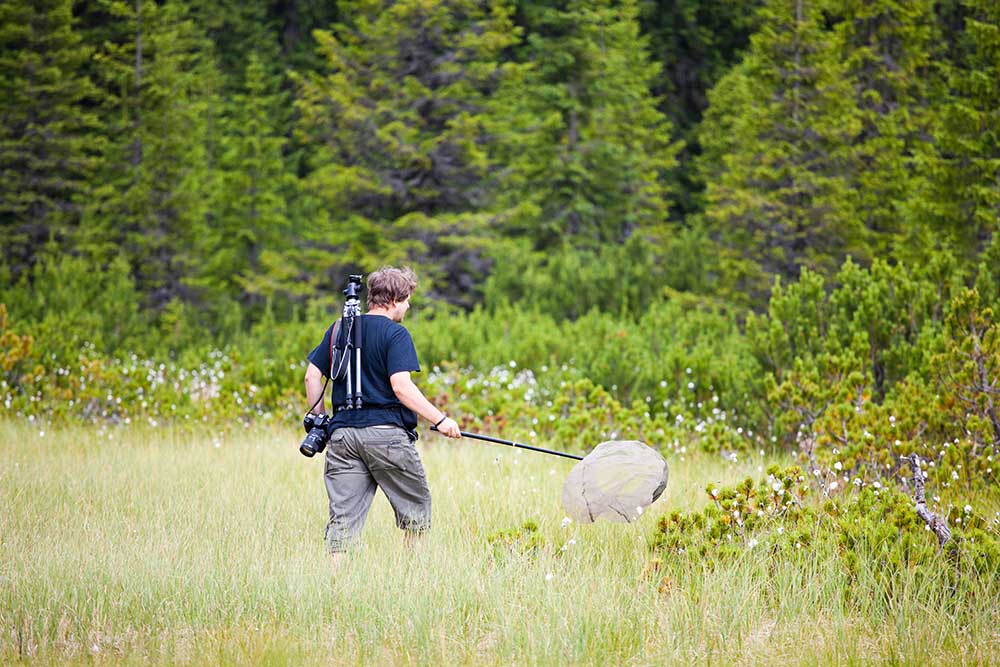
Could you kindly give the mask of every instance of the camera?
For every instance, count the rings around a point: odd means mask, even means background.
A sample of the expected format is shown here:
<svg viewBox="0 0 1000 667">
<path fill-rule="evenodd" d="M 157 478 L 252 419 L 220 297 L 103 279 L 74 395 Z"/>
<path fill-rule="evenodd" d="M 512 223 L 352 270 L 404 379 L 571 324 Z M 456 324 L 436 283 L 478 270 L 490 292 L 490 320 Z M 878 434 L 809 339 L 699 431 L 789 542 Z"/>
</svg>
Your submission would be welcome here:
<svg viewBox="0 0 1000 667">
<path fill-rule="evenodd" d="M 303 425 L 307 432 L 306 436 L 299 448 L 300 453 L 307 457 L 311 457 L 318 453 L 323 452 L 334 430 L 332 423 L 333 419 L 331 415 L 307 413 L 303 420 Z"/>
</svg>

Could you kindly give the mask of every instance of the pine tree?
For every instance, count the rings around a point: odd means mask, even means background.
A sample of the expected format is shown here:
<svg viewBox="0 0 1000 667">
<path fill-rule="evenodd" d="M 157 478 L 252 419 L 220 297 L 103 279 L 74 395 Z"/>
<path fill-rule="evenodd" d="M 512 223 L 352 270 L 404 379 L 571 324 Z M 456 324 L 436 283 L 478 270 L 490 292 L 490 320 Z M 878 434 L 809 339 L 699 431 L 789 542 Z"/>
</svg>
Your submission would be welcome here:
<svg viewBox="0 0 1000 667">
<path fill-rule="evenodd" d="M 90 177 L 101 142 L 99 120 L 93 109 L 97 91 L 82 69 L 91 53 L 74 28 L 70 0 L 10 0 L 0 4 L 0 81 L 3 89 L 0 98 L 0 244 L 3 248 L 3 260 L 13 279 L 23 274 L 43 245 L 53 238 L 62 241 L 74 231 L 79 219 L 81 203 L 90 186 Z"/>
<path fill-rule="evenodd" d="M 217 182 L 218 186 L 212 197 L 212 224 L 204 227 L 195 240 L 197 256 L 202 259 L 195 272 L 197 284 L 209 291 L 217 291 L 245 301 L 244 291 L 252 295 L 273 296 L 277 291 L 290 291 L 298 274 L 296 264 L 287 255 L 293 231 L 288 201 L 295 195 L 297 180 L 286 163 L 284 154 L 288 141 L 281 133 L 288 115 L 287 95 L 279 91 L 280 80 L 269 74 L 261 58 L 251 53 L 242 77 L 246 86 L 227 102 L 227 114 L 222 120 Z"/>
<path fill-rule="evenodd" d="M 997 232 L 1000 218 L 1000 6 L 989 0 L 962 0 L 959 11 L 965 23 L 951 58 L 944 65 L 945 85 L 939 97 L 939 121 L 933 128 L 932 153 L 927 157 L 930 173 L 928 190 L 922 199 L 923 213 L 938 234 L 954 245 L 962 257 L 970 260 L 990 245 Z"/>
<path fill-rule="evenodd" d="M 674 219 L 683 219 L 700 211 L 703 184 L 698 181 L 694 163 L 700 152 L 697 136 L 697 129 L 708 103 L 707 94 L 723 75 L 740 61 L 757 26 L 759 9 L 764 0 L 639 0 L 642 32 L 649 36 L 649 50 L 653 60 L 662 64 L 662 74 L 654 81 L 653 92 L 661 100 L 659 108 L 670 120 L 677 136 L 684 144 L 678 155 L 679 168 L 673 171 L 671 214 Z"/>
<path fill-rule="evenodd" d="M 188 0 L 189 14 L 212 43 L 219 69 L 223 77 L 224 91 L 238 94 L 245 89 L 244 77 L 247 73 L 250 59 L 255 58 L 259 67 L 264 69 L 269 76 L 279 76 L 285 68 L 280 47 L 280 32 L 277 18 L 271 13 L 269 3 L 240 0 Z"/>
<path fill-rule="evenodd" d="M 320 74 L 298 75 L 301 140 L 315 147 L 305 185 L 320 203 L 320 223 L 302 239 L 311 251 L 303 256 L 318 278 L 340 283 L 345 267 L 366 269 L 380 262 L 425 261 L 442 286 L 461 277 L 468 256 L 455 250 L 469 250 L 460 237 L 472 234 L 481 209 L 487 206 L 492 165 L 485 126 L 487 98 L 505 73 L 497 61 L 516 38 L 504 3 L 495 1 L 487 6 L 472 0 L 405 0 L 393 3 L 364 0 L 342 8 L 351 21 L 316 33 L 328 70 Z M 430 257 L 454 259 L 430 266 Z"/>
<path fill-rule="evenodd" d="M 530 238 L 536 250 L 546 250 L 566 244 L 595 250 L 605 244 L 620 244 L 635 233 L 663 237 L 668 207 L 667 173 L 675 164 L 676 145 L 670 145 L 672 129 L 650 90 L 660 67 L 649 60 L 646 39 L 640 35 L 637 5 L 630 0 L 618 4 L 605 0 L 571 0 L 564 8 L 542 5 L 527 9 L 529 32 L 524 53 L 532 69 L 522 77 L 513 80 L 500 97 L 510 121 L 501 160 L 506 166 L 503 200 L 507 234 Z"/>
<path fill-rule="evenodd" d="M 830 275 L 848 254 L 864 257 L 863 231 L 854 211 L 856 205 L 848 176 L 856 171 L 850 154 L 845 149 L 861 128 L 848 79 L 831 46 L 831 35 L 821 26 L 819 8 L 807 0 L 770 0 L 762 13 L 762 29 L 753 38 L 749 56 L 713 89 L 700 140 L 706 151 L 701 162 L 706 189 L 706 226 L 721 245 L 719 268 L 728 295 L 759 303 L 766 295 L 773 275 L 796 277 L 805 265 Z"/>
<path fill-rule="evenodd" d="M 912 201 L 920 187 L 923 174 L 921 153 L 933 122 L 930 106 L 930 94 L 939 37 L 933 0 L 837 0 L 830 5 L 836 19 L 836 43 L 852 87 L 861 125 L 860 131 L 851 141 L 855 172 L 851 175 L 852 187 L 857 196 L 856 215 L 865 226 L 871 255 L 885 255 L 906 236 L 915 232 L 911 227 L 926 224 L 912 209 Z"/>
<path fill-rule="evenodd" d="M 139 288 L 151 297 L 151 304 L 159 308 L 175 297 L 195 297 L 184 278 L 205 260 L 194 253 L 198 239 L 214 221 L 210 195 L 215 189 L 212 159 L 217 151 L 218 129 L 215 117 L 219 82 L 210 44 L 189 16 L 184 5 L 173 0 L 160 6 L 150 0 L 135 0 L 134 4 L 113 0 L 107 4 L 107 12 L 117 18 L 99 55 L 100 70 L 107 99 L 106 109 L 111 141 L 101 169 L 102 186 L 96 190 L 85 219 L 85 242 L 90 251 L 100 257 L 123 251 L 133 264 Z"/>
</svg>

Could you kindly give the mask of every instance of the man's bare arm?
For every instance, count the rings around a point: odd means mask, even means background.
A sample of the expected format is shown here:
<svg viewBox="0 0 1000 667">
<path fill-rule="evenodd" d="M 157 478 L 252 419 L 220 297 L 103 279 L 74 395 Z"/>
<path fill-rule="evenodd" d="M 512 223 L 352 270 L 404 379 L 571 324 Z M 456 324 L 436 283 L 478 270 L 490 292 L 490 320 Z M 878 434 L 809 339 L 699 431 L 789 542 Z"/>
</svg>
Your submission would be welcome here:
<svg viewBox="0 0 1000 667">
<path fill-rule="evenodd" d="M 307 368 L 304 379 L 307 400 L 307 404 L 314 414 L 325 413 L 325 402 L 323 393 L 324 377 L 321 370 L 310 362 Z M 315 402 L 316 407 L 312 408 Z"/>
<path fill-rule="evenodd" d="M 460 430 L 457 423 L 453 420 L 446 417 L 442 411 L 432 405 L 412 381 L 410 373 L 405 371 L 393 374 L 390 378 L 392 388 L 396 396 L 403 405 L 412 410 L 432 424 L 439 424 L 437 428 L 443 434 L 449 437 L 456 438 L 461 437 Z"/>
</svg>

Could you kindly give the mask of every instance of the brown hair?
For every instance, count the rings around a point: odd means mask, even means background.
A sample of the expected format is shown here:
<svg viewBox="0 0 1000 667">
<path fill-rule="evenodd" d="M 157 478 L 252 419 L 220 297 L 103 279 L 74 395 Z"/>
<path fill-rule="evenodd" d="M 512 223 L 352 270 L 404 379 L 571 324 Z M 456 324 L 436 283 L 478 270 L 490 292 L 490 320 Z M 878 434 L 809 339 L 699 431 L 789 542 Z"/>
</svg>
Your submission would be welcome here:
<svg viewBox="0 0 1000 667">
<path fill-rule="evenodd" d="M 367 302 L 368 308 L 385 307 L 391 306 L 395 303 L 404 300 L 412 294 L 416 287 L 417 281 L 415 273 L 408 267 L 399 268 L 391 267 L 384 267 L 368 275 L 367 285 L 368 289 Z"/>
</svg>

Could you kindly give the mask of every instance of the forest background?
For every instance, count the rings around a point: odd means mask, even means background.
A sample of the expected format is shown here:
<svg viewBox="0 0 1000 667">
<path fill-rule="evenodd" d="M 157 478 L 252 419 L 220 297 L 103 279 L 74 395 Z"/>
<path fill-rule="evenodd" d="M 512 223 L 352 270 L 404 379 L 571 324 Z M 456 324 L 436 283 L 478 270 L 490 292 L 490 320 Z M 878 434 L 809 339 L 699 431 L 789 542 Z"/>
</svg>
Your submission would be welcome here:
<svg viewBox="0 0 1000 667">
<path fill-rule="evenodd" d="M 223 420 L 230 428 L 270 420 L 294 424 L 302 411 L 302 359 L 339 311 L 346 277 L 388 264 L 411 264 L 423 280 L 409 323 L 428 374 L 423 389 L 462 414 L 464 424 L 581 449 L 624 432 L 675 451 L 694 446 L 727 454 L 762 449 L 786 452 L 845 483 L 906 482 L 911 469 L 900 457 L 917 452 L 937 483 L 996 487 L 1000 436 L 1000 336 L 994 316 L 1000 288 L 1000 9 L 992 0 L 866 0 L 474 2 L 468 0 L 207 2 L 9 0 L 0 7 L 0 244 L 0 392 L 7 415 L 41 422 L 80 419 L 104 425 Z"/>
</svg>

